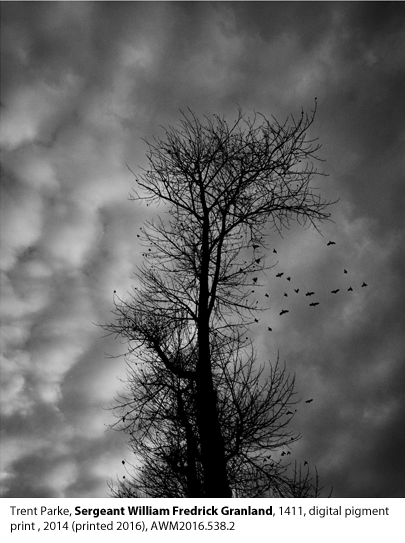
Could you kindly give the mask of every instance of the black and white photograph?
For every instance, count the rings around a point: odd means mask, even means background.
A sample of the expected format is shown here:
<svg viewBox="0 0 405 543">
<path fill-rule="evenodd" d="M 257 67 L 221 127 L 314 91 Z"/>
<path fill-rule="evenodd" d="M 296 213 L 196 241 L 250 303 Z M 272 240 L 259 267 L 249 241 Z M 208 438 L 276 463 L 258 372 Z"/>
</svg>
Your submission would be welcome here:
<svg viewBox="0 0 405 543">
<path fill-rule="evenodd" d="M 0 496 L 10 498 L 405 498 L 405 7 L 403 2 L 141 2 L 17 2 L 1 1 L 1 414 Z"/>
</svg>

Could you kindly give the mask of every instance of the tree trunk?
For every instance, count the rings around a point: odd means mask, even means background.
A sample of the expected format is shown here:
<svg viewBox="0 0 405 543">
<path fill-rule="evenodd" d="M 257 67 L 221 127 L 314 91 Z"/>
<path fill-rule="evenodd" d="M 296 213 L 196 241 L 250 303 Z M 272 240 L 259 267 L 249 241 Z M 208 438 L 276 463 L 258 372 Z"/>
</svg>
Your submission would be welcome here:
<svg viewBox="0 0 405 543">
<path fill-rule="evenodd" d="M 197 421 L 201 443 L 201 457 L 204 474 L 204 493 L 206 498 L 221 498 L 232 497 L 232 492 L 229 486 L 227 474 L 224 446 L 217 413 L 216 396 L 213 386 L 209 358 L 205 359 L 203 352 L 206 349 L 202 348 L 199 355 L 203 357 L 199 360 L 197 371 L 198 375 L 197 380 Z"/>
<path fill-rule="evenodd" d="M 224 446 L 217 410 L 217 399 L 213 384 L 210 350 L 209 321 L 210 317 L 208 308 L 209 294 L 209 221 L 206 213 L 202 236 L 202 255 L 200 277 L 200 291 L 198 313 L 198 358 L 196 370 L 197 376 L 197 392 L 196 396 L 197 422 L 201 444 L 201 457 L 204 475 L 204 493 L 206 498 L 221 498 L 232 497 L 232 492 L 229 486 L 227 474 Z"/>
<path fill-rule="evenodd" d="M 198 450 L 197 452 L 196 440 L 190 422 L 189 422 L 180 391 L 178 393 L 178 412 L 181 422 L 185 429 L 186 437 L 186 445 L 187 449 L 186 460 L 187 496 L 189 498 L 198 498 L 202 497 L 201 493 L 202 489 L 198 478 L 196 462 Z"/>
</svg>

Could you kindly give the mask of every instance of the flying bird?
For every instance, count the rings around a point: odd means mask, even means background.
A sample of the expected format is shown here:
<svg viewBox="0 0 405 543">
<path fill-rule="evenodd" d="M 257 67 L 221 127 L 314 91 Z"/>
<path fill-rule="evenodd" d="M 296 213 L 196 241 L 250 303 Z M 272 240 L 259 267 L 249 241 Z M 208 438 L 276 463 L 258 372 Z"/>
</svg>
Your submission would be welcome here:
<svg viewBox="0 0 405 543">
<path fill-rule="evenodd" d="M 252 279 L 253 283 L 256 283 L 258 279 L 259 278 L 255 277 Z"/>
<path fill-rule="evenodd" d="M 268 327 L 268 331 L 272 331 L 272 328 L 270 327 Z"/>
<path fill-rule="evenodd" d="M 313 302 L 309 304 L 309 306 L 313 306 L 314 307 L 320 304 L 318 303 L 320 302 Z"/>
<path fill-rule="evenodd" d="M 309 403 L 308 404 L 312 402 L 313 400 L 314 399 L 309 399 L 305 401 L 305 403 Z"/>
<path fill-rule="evenodd" d="M 363 281 L 362 287 L 367 287 L 368 285 L 364 282 Z"/>
<path fill-rule="evenodd" d="M 311 296 L 315 294 L 314 292 L 308 292 L 307 291 L 306 296 Z"/>
<path fill-rule="evenodd" d="M 294 289 L 295 292 L 298 293 L 299 293 L 299 287 L 298 289 Z"/>
<path fill-rule="evenodd" d="M 293 412 L 292 411 L 288 411 L 287 410 L 286 415 L 293 415 Z"/>
<path fill-rule="evenodd" d="M 344 273 L 347 274 L 348 273 L 346 269 L 344 269 Z"/>
<path fill-rule="evenodd" d="M 289 310 L 287 310 L 283 309 L 280 313 L 280 315 L 281 315 L 285 314 L 289 312 Z"/>
<path fill-rule="evenodd" d="M 257 249 L 261 247 L 258 245 L 253 245 L 253 247 L 252 245 L 253 249 Z"/>
<path fill-rule="evenodd" d="M 260 257 L 258 260 L 257 258 L 255 262 L 259 264 L 261 260 Z"/>
<path fill-rule="evenodd" d="M 122 459 L 122 464 L 125 465 L 125 461 L 123 460 Z"/>
<path fill-rule="evenodd" d="M 256 317 L 254 320 L 257 324 L 259 321 Z"/>
<path fill-rule="evenodd" d="M 308 463 L 307 461 L 304 461 L 304 466 L 309 464 Z"/>
<path fill-rule="evenodd" d="M 273 249 L 273 253 L 277 253 L 276 249 Z"/>
<path fill-rule="evenodd" d="M 286 454 L 286 453 L 284 450 L 281 454 L 281 456 L 287 455 Z"/>
<path fill-rule="evenodd" d="M 276 277 L 280 277 L 285 274 L 284 273 L 284 272 L 281 272 L 277 274 Z"/>
<path fill-rule="evenodd" d="M 348 289 L 348 291 L 353 291 L 353 287 L 352 289 L 351 285 Z"/>
<path fill-rule="evenodd" d="M 286 293 L 283 294 L 285 295 L 283 296 L 288 297 L 288 294 Z"/>
<path fill-rule="evenodd" d="M 327 244 L 327 246 L 333 245 L 337 243 L 333 241 L 329 241 Z"/>
<path fill-rule="evenodd" d="M 290 281 L 291 281 L 291 277 L 287 277 L 287 280 Z"/>
<path fill-rule="evenodd" d="M 265 297 L 269 298 L 269 294 L 267 293 L 265 293 Z"/>
<path fill-rule="evenodd" d="M 332 290 L 331 293 L 335 294 L 339 292 L 340 289 L 334 289 L 336 290 Z"/>
</svg>

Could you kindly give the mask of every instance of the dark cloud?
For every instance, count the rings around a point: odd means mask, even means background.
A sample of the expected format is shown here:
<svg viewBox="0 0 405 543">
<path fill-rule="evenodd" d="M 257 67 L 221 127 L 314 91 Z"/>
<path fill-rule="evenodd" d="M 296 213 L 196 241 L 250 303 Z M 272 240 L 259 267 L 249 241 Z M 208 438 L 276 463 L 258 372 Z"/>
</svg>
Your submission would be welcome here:
<svg viewBox="0 0 405 543">
<path fill-rule="evenodd" d="M 265 2 L 257 3 L 254 9 L 246 2 L 228 4 L 220 3 L 221 7 L 234 15 L 234 33 L 257 37 L 268 43 L 276 42 L 282 36 L 288 35 L 293 39 L 298 41 L 303 54 L 310 52 L 330 31 L 336 7 L 331 3 L 324 3 L 316 5 L 311 5 L 300 3 L 273 2 L 271 5 Z"/>
<path fill-rule="evenodd" d="M 140 225 L 152 212 L 126 200 L 134 181 L 129 170 L 145 164 L 145 146 L 140 137 L 162 136 L 161 125 L 175 124 L 187 106 L 200 115 L 215 113 L 234 116 L 238 105 L 249 113 L 254 110 L 282 119 L 313 108 L 315 96 L 319 106 L 311 135 L 320 136 L 322 167 L 330 176 L 317 180 L 323 194 L 334 201 L 333 222 L 323 225 L 321 234 L 294 226 L 281 238 L 272 234 L 271 243 L 277 250 L 274 273 L 263 279 L 271 307 L 253 332 L 261 361 L 277 359 L 277 353 L 295 375 L 298 395 L 302 400 L 291 425 L 304 436 L 293 451 L 294 457 L 317 465 L 325 488 L 333 486 L 335 497 L 400 497 L 404 495 L 403 424 L 405 258 L 404 187 L 404 5 L 396 2 L 341 3 L 283 2 L 4 2 L 2 8 L 1 78 L 2 156 L 2 281 L 3 345 L 1 410 L 4 433 L 2 444 L 3 496 L 13 497 L 107 497 L 107 483 L 122 475 L 121 460 L 130 456 L 122 434 L 104 431 L 113 414 L 101 408 L 110 406 L 125 374 L 125 361 L 104 354 L 119 355 L 124 346 L 103 335 L 94 323 L 109 321 L 114 289 L 123 297 L 130 288 L 143 250 L 136 243 Z M 310 307 L 305 291 L 313 290 L 320 306 Z M 291 276 L 290 284 L 274 277 L 280 270 Z M 289 314 L 278 316 L 287 302 Z M 330 238 L 338 243 L 327 247 Z"/>
</svg>

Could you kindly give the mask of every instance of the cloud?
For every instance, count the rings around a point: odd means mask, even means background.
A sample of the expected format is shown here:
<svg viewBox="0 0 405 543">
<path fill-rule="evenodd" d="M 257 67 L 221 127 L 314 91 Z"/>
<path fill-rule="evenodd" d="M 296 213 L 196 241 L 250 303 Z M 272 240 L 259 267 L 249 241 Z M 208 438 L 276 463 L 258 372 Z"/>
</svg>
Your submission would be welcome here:
<svg viewBox="0 0 405 543">
<path fill-rule="evenodd" d="M 33 245 L 39 238 L 42 226 L 42 204 L 41 200 L 33 191 L 25 190 L 21 187 L 12 186 L 9 190 L 3 184 L 2 197 L 2 224 L 1 228 L 2 248 L 2 270 L 10 269 L 15 264 L 17 256 L 23 251 Z"/>
</svg>

